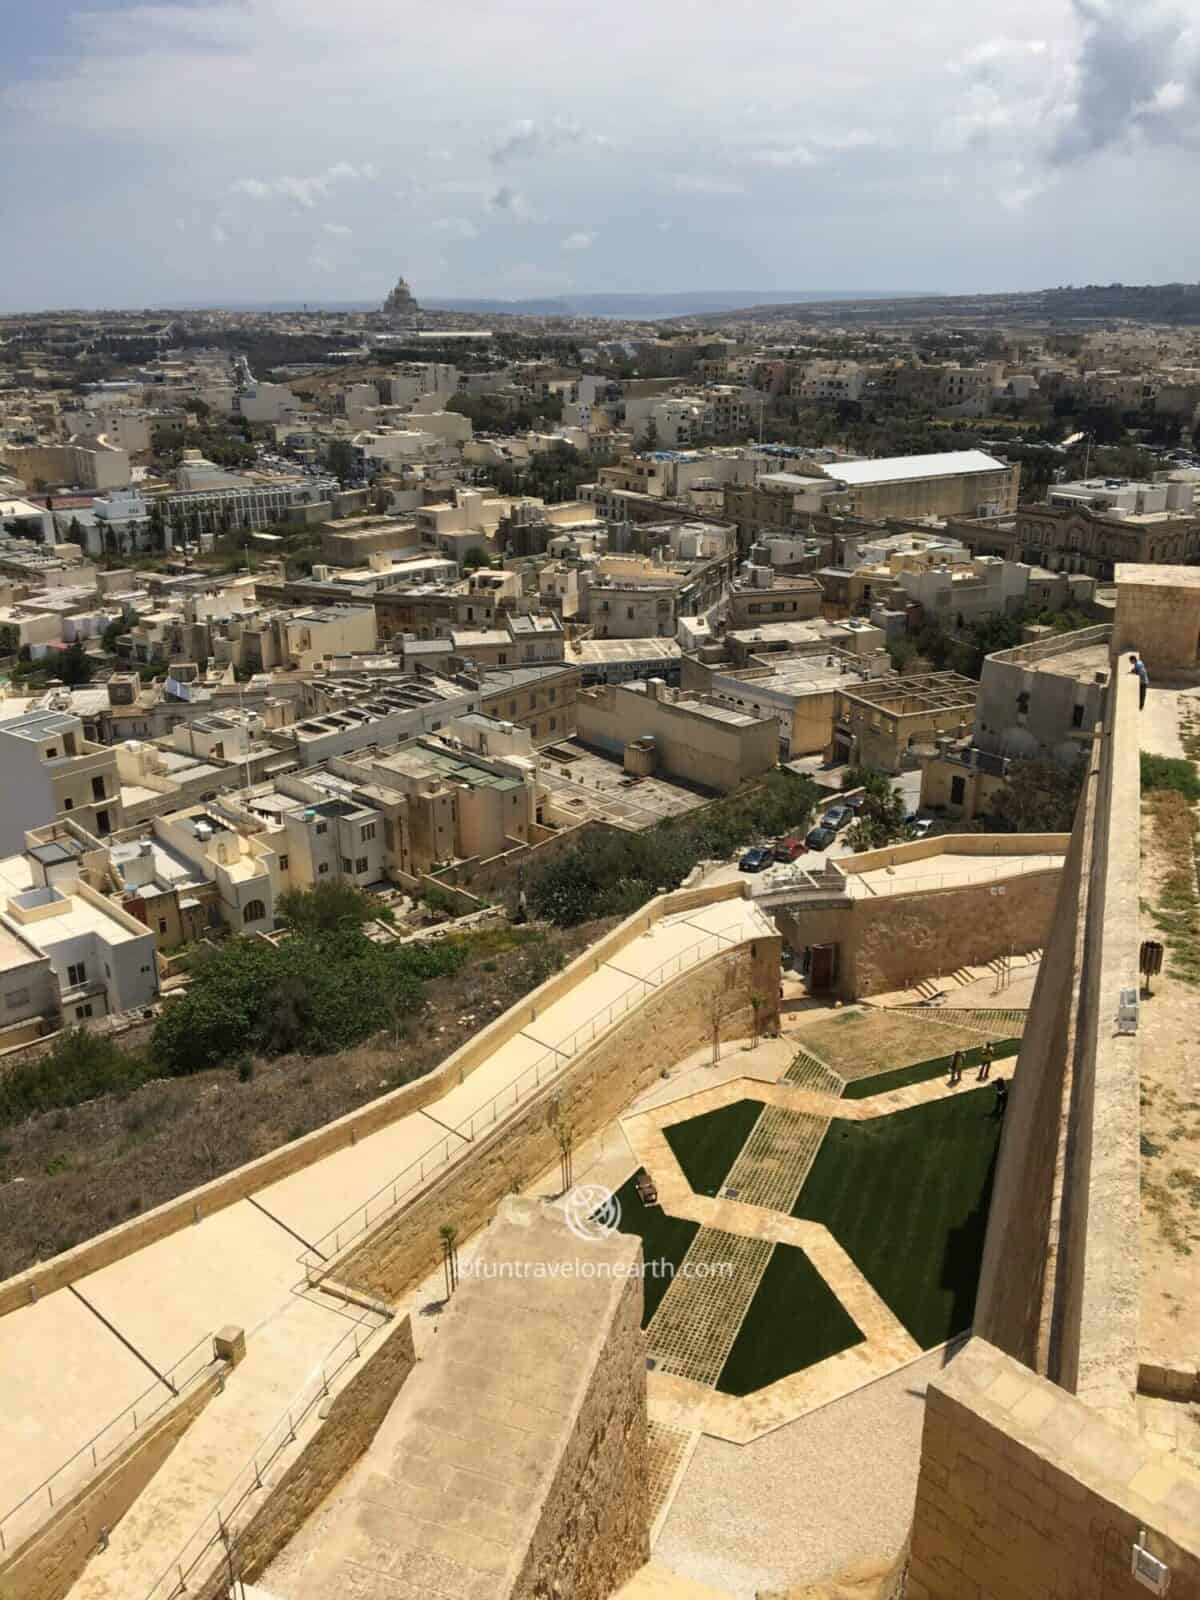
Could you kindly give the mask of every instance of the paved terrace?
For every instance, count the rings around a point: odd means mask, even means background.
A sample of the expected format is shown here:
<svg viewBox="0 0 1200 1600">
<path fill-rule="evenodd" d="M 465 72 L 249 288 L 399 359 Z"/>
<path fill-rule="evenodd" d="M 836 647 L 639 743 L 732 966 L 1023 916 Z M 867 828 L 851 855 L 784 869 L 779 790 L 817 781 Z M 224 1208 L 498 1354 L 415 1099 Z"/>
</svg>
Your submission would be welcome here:
<svg viewBox="0 0 1200 1600">
<path fill-rule="evenodd" d="M 227 1323 L 246 1329 L 248 1355 L 228 1387 L 264 1430 L 287 1410 L 287 1390 L 300 1388 L 351 1326 L 344 1306 L 305 1289 L 299 1255 L 314 1243 L 329 1254 L 400 1200 L 418 1192 L 479 1134 L 557 1072 L 596 1035 L 663 983 L 728 945 L 775 933 L 772 924 L 750 900 L 729 899 L 665 918 L 586 972 L 572 989 L 540 1013 L 525 1000 L 530 1019 L 441 1099 L 168 1236 L 0 1318 L 0 1519 L 10 1546 L 28 1531 L 47 1503 L 44 1482 L 80 1450 L 86 1454 L 53 1483 L 56 1502 L 91 1469 L 90 1442 L 99 1433 L 101 1457 L 132 1430 L 132 1406 L 144 1415 L 169 1396 L 153 1371 L 184 1376 L 206 1353 L 212 1331 Z M 143 1500 L 157 1502 L 153 1537 L 142 1547 L 123 1587 L 88 1586 L 87 1594 L 141 1597 L 188 1536 L 251 1452 L 244 1428 L 232 1432 L 215 1402 L 190 1430 L 208 1436 L 203 1472 L 193 1482 L 181 1481 L 174 1456 Z M 32 1490 L 34 1501 L 9 1517 L 9 1512 Z"/>
<path fill-rule="evenodd" d="M 1062 870 L 1069 835 L 1047 834 L 1014 836 L 945 835 L 820 862 L 814 866 L 804 866 L 804 858 L 794 866 L 777 868 L 752 883 L 751 893 L 763 904 L 778 905 L 805 898 L 865 899 L 999 882 L 1025 874 Z"/>
</svg>

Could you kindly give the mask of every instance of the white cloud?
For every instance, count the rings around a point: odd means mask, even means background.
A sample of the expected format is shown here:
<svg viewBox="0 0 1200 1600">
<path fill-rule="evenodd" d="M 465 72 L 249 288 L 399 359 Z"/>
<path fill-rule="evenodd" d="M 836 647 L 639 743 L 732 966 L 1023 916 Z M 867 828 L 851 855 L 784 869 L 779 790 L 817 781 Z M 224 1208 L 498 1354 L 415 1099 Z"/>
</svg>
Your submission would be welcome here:
<svg viewBox="0 0 1200 1600">
<path fill-rule="evenodd" d="M 221 246 L 228 241 L 228 235 L 225 229 L 219 224 L 214 224 L 212 231 L 213 242 Z"/>
<path fill-rule="evenodd" d="M 561 243 L 562 250 L 569 252 L 580 252 L 591 248 L 595 241 L 595 233 L 583 231 L 575 231 L 564 238 Z"/>
<path fill-rule="evenodd" d="M 474 224 L 467 218 L 448 216 L 437 218 L 428 224 L 430 232 L 464 240 L 474 239 L 477 232 Z"/>
<path fill-rule="evenodd" d="M 806 145 L 796 144 L 786 147 L 761 149 L 752 153 L 750 158 L 755 164 L 769 167 L 784 168 L 815 164 L 817 158 Z"/>
<path fill-rule="evenodd" d="M 677 193 L 687 195 L 731 196 L 745 194 L 745 185 L 738 181 L 713 175 L 697 174 L 673 174 L 670 180 L 670 186 Z"/>
<path fill-rule="evenodd" d="M 371 162 L 357 166 L 341 160 L 320 173 L 305 177 L 285 176 L 267 180 L 251 177 L 240 178 L 230 186 L 230 192 L 257 200 L 288 199 L 307 209 L 313 209 L 319 200 L 327 197 L 333 189 L 341 184 L 372 181 L 378 176 L 377 170 Z"/>
<path fill-rule="evenodd" d="M 332 222 L 327 222 L 322 225 L 323 233 L 336 238 L 347 238 L 352 236 L 354 230 L 348 225 Z"/>
<path fill-rule="evenodd" d="M 492 148 L 488 156 L 494 165 L 501 165 L 515 158 L 531 155 L 536 152 L 540 142 L 537 126 L 532 119 L 522 119 L 515 124 L 509 134 Z"/>
</svg>

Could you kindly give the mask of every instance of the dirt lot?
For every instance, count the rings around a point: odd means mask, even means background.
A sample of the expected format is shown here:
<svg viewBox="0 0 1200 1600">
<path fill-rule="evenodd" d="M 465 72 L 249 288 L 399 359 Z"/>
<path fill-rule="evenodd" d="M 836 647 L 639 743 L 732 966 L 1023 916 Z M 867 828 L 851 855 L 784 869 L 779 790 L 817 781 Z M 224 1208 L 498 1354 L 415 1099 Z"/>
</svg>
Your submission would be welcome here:
<svg viewBox="0 0 1200 1600">
<path fill-rule="evenodd" d="M 603 920 L 564 932 L 547 928 L 501 929 L 473 936 L 471 960 L 456 974 L 427 984 L 428 1007 L 397 1043 L 385 1035 L 376 1044 L 321 1058 L 284 1057 L 255 1061 L 253 1075 L 244 1082 L 231 1070 L 208 1071 L 191 1077 L 153 1081 L 124 1098 L 109 1096 L 66 1110 L 50 1112 L 0 1132 L 0 1280 L 333 1120 L 386 1091 L 421 1076 L 547 976 L 559 955 L 567 961 L 614 924 Z"/>
<path fill-rule="evenodd" d="M 982 1043 L 985 1036 L 978 1027 L 957 1026 L 951 1008 L 939 1008 L 934 1021 L 920 1011 L 910 1013 L 851 1007 L 831 1013 L 815 1013 L 812 1025 L 802 1018 L 788 1033 L 848 1081 L 943 1055 L 960 1047 L 965 1049 Z M 996 1040 L 1011 1036 L 1015 1030 L 1011 1025 L 998 1023 L 988 1033 Z"/>
</svg>

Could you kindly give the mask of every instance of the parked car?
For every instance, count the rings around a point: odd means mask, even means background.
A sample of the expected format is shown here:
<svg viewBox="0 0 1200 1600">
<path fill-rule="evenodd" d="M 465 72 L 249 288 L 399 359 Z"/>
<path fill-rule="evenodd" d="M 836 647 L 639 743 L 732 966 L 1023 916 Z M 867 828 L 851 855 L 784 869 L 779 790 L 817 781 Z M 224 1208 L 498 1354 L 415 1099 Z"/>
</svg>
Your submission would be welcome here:
<svg viewBox="0 0 1200 1600">
<path fill-rule="evenodd" d="M 819 851 L 825 849 L 835 841 L 836 833 L 834 829 L 822 824 L 812 828 L 806 837 L 805 842 L 809 850 Z"/>
<path fill-rule="evenodd" d="M 762 871 L 772 864 L 773 854 L 771 850 L 765 847 L 754 847 L 747 851 L 742 857 L 739 863 L 739 869 L 744 872 L 758 873 Z"/>
<path fill-rule="evenodd" d="M 850 824 L 854 819 L 854 812 L 847 805 L 834 805 L 827 810 L 821 820 L 821 825 L 836 832 Z"/>
<path fill-rule="evenodd" d="M 866 799 L 865 792 L 853 796 L 846 799 L 844 803 L 856 816 L 862 812 Z"/>
<path fill-rule="evenodd" d="M 914 818 L 906 819 L 908 827 L 914 839 L 923 839 L 929 834 L 933 826 L 933 819 L 929 818 Z"/>
<path fill-rule="evenodd" d="M 793 862 L 802 854 L 806 852 L 807 846 L 800 840 L 789 837 L 776 842 L 773 852 L 775 861 L 783 863 Z"/>
</svg>

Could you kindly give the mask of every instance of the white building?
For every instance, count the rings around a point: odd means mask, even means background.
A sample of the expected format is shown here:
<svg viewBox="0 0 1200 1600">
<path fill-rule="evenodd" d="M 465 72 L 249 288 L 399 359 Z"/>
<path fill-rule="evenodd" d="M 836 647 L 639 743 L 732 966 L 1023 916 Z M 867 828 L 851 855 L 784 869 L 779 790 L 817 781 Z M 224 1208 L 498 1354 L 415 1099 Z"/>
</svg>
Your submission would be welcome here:
<svg viewBox="0 0 1200 1600">
<path fill-rule="evenodd" d="M 79 879 L 64 879 L 52 884 L 40 885 L 9 896 L 0 920 L 5 932 L 32 947 L 49 961 L 64 1021 L 75 1024 L 108 1014 L 145 1007 L 155 1001 L 159 992 L 155 935 L 140 922 Z"/>
</svg>

